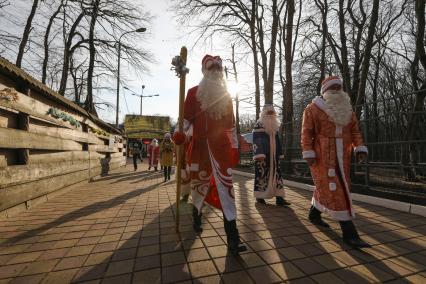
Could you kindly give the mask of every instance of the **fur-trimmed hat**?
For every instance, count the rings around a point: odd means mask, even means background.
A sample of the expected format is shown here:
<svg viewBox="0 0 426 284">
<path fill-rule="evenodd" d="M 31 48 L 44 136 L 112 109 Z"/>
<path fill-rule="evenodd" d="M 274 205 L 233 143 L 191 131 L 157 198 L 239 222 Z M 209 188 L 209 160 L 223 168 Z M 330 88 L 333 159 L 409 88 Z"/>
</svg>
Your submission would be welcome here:
<svg viewBox="0 0 426 284">
<path fill-rule="evenodd" d="M 222 68 L 222 58 L 221 60 L 220 56 L 214 56 L 206 54 L 202 60 L 202 71 L 209 70 L 214 66 L 218 66 L 218 67 Z"/>
<path fill-rule="evenodd" d="M 337 87 L 336 86 L 341 87 L 339 88 L 340 90 L 343 86 L 343 82 L 342 79 L 338 76 L 328 76 L 330 77 L 326 77 L 322 82 L 321 87 L 321 94 L 324 94 L 325 92 L 333 87 Z"/>
<path fill-rule="evenodd" d="M 164 139 L 171 139 L 171 134 L 169 133 L 165 133 L 164 135 Z"/>
</svg>

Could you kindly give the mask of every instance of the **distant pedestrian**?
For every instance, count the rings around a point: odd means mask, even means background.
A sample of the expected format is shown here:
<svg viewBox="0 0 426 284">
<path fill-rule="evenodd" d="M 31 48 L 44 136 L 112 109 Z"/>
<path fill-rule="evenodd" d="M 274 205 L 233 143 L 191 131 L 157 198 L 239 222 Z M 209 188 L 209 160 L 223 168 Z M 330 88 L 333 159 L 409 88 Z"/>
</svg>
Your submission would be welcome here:
<svg viewBox="0 0 426 284">
<path fill-rule="evenodd" d="M 159 145 L 157 140 L 155 139 L 154 138 L 149 146 L 148 144 L 148 153 L 147 153 L 149 164 L 148 170 L 150 170 L 152 167 L 156 170 L 154 171 L 158 171 L 159 152 Z"/>
<path fill-rule="evenodd" d="M 137 142 L 136 141 L 133 145 L 132 151 L 133 159 L 134 171 L 137 171 L 137 162 L 138 158 L 141 162 L 143 161 L 141 157 L 141 147 L 139 143 Z"/>
<path fill-rule="evenodd" d="M 171 135 L 170 133 L 166 133 L 163 140 L 160 145 L 160 162 L 163 167 L 164 175 L 164 181 L 170 180 L 171 168 L 173 164 L 174 144 L 172 140 L 171 139 Z"/>
</svg>

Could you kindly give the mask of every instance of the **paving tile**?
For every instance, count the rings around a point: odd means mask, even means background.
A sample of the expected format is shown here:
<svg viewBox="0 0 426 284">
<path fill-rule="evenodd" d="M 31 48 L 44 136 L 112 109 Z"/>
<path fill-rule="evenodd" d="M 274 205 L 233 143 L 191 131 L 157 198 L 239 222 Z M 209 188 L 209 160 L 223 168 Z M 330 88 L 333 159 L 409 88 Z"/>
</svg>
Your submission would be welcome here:
<svg viewBox="0 0 426 284">
<path fill-rule="evenodd" d="M 339 284 L 343 284 L 346 282 L 339 278 L 331 272 L 325 272 L 320 274 L 312 275 L 311 277 L 315 282 L 320 283 L 326 283 Z"/>
<path fill-rule="evenodd" d="M 127 259 L 135 258 L 137 252 L 137 248 L 127 248 L 129 249 L 124 249 L 116 250 L 113 255 L 112 257 L 112 261 L 126 260 Z"/>
<path fill-rule="evenodd" d="M 39 274 L 35 275 L 31 275 L 19 277 L 15 278 L 12 282 L 14 284 L 36 284 L 40 283 L 45 276 L 45 274 Z"/>
<path fill-rule="evenodd" d="M 112 252 L 103 252 L 101 253 L 96 253 L 88 255 L 88 256 L 84 264 L 84 266 L 90 266 L 109 262 L 110 259 L 112 255 Z"/>
<path fill-rule="evenodd" d="M 188 262 L 195 262 L 197 261 L 210 259 L 210 256 L 208 252 L 205 248 L 196 248 L 186 251 L 186 257 Z"/>
<path fill-rule="evenodd" d="M 193 283 L 196 284 L 217 284 L 221 282 L 221 276 L 219 275 L 212 275 L 214 276 L 210 276 L 194 279 L 193 278 Z"/>
<path fill-rule="evenodd" d="M 47 260 L 51 259 L 60 258 L 64 257 L 66 255 L 70 248 L 59 248 L 61 249 L 56 249 L 44 251 L 38 259 L 39 260 Z"/>
<path fill-rule="evenodd" d="M 214 275 L 218 273 L 214 264 L 213 261 L 209 260 L 203 260 L 205 261 L 201 261 L 189 263 L 189 267 L 191 274 L 193 278 L 198 278 L 211 275 Z"/>
<path fill-rule="evenodd" d="M 243 265 L 235 257 L 231 256 L 227 256 L 227 257 L 214 258 L 213 260 L 220 274 L 237 271 L 242 270 L 244 269 Z"/>
<path fill-rule="evenodd" d="M 140 284 L 138 283 L 145 284 L 160 284 L 161 282 L 161 271 L 158 267 L 158 269 L 154 269 L 136 272 L 133 275 L 133 283 L 136 284 Z"/>
<path fill-rule="evenodd" d="M 190 276 L 189 268 L 187 264 L 180 264 L 182 265 L 171 266 L 162 268 L 162 279 L 163 283 L 170 283 L 187 280 L 191 279 L 191 274 Z"/>
<path fill-rule="evenodd" d="M 270 267 L 266 266 L 259 266 L 261 267 L 256 267 L 248 269 L 247 271 L 250 275 L 253 280 L 257 283 L 275 283 L 280 281 L 280 278 Z"/>
<path fill-rule="evenodd" d="M 243 266 L 247 268 L 252 267 L 265 265 L 265 263 L 257 254 L 253 253 L 246 253 L 248 254 L 244 254 L 240 255 L 240 262 Z"/>
<path fill-rule="evenodd" d="M 267 250 L 263 251 L 259 251 L 257 254 L 268 264 L 272 264 L 275 263 L 282 262 L 285 260 L 286 260 L 284 256 L 277 251 L 275 250 Z"/>
<path fill-rule="evenodd" d="M 66 255 L 66 257 L 77 256 L 90 254 L 94 247 L 94 245 L 85 245 L 83 246 L 78 246 L 70 248 Z"/>
<path fill-rule="evenodd" d="M 225 284 L 228 284 L 243 283 L 245 284 L 254 283 L 252 279 L 250 278 L 249 274 L 245 271 L 240 271 L 236 272 L 228 273 L 222 275 L 222 279 Z"/>
<path fill-rule="evenodd" d="M 226 245 L 221 245 L 219 246 L 215 246 L 207 247 L 207 249 L 212 258 L 221 257 L 223 257 L 227 255 L 228 253 L 228 249 Z"/>
<path fill-rule="evenodd" d="M 360 265 L 351 267 L 351 270 L 359 273 L 371 279 L 371 281 L 376 282 L 384 282 L 395 279 L 396 277 L 380 269 L 376 266 L 369 264 L 362 264 L 364 265 Z"/>
<path fill-rule="evenodd" d="M 60 270 L 62 270 L 76 268 L 83 266 L 83 265 L 86 260 L 88 256 L 86 255 L 82 255 L 84 256 L 77 256 L 64 258 L 60 260 L 57 264 L 54 269 L 55 271 Z"/>
<path fill-rule="evenodd" d="M 35 261 L 38 257 L 39 259 L 40 255 L 44 252 L 38 251 L 36 252 L 22 253 L 18 254 L 7 262 L 7 264 L 14 264 L 30 262 Z"/>
<path fill-rule="evenodd" d="M 76 275 L 74 276 L 73 281 L 78 282 L 94 280 L 102 278 L 104 276 L 107 266 L 107 264 L 99 264 L 101 265 L 89 266 L 88 266 L 80 268 Z"/>
<path fill-rule="evenodd" d="M 152 255 L 150 256 L 143 257 L 139 258 L 137 258 L 136 257 L 134 270 L 136 271 L 141 270 L 145 270 L 160 267 L 161 265 L 160 255 Z"/>
<path fill-rule="evenodd" d="M 52 271 L 55 266 L 59 261 L 58 259 L 53 259 L 55 260 L 45 260 L 33 262 L 28 264 L 20 273 L 20 275 L 30 275 L 42 273 L 46 273 Z"/>
<path fill-rule="evenodd" d="M 123 274 L 125 275 L 121 275 L 110 277 L 105 278 L 102 280 L 102 284 L 114 284 L 118 283 L 123 284 L 128 284 L 132 283 L 132 274 Z"/>
<path fill-rule="evenodd" d="M 77 267 L 74 269 L 70 269 L 58 271 L 55 271 L 48 273 L 41 283 L 44 284 L 69 283 L 70 283 L 74 276 L 78 271 Z"/>
<path fill-rule="evenodd" d="M 179 264 L 187 262 L 186 261 L 185 255 L 183 251 L 176 251 L 178 252 L 166 253 L 161 255 L 161 262 L 163 267 L 165 266 L 169 266 Z"/>
<path fill-rule="evenodd" d="M 279 275 L 281 279 L 286 280 L 287 280 L 304 277 L 305 275 L 304 273 L 293 264 L 290 262 L 281 262 L 283 263 L 279 263 L 270 265 L 270 266 L 274 271 L 277 275 Z"/>
</svg>

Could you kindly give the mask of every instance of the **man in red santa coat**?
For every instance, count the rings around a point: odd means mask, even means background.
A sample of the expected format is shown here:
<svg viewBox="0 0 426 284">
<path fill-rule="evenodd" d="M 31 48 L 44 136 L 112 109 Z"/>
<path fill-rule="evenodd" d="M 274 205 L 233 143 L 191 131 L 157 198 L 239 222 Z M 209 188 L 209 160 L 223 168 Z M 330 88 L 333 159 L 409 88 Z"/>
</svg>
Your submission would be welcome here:
<svg viewBox="0 0 426 284">
<path fill-rule="evenodd" d="M 187 152 L 187 163 L 189 167 L 191 179 L 191 193 L 193 204 L 193 226 L 195 231 L 201 232 L 201 211 L 204 201 L 222 210 L 224 215 L 224 225 L 227 236 L 228 248 L 234 255 L 247 249 L 241 243 L 236 225 L 236 209 L 232 175 L 232 169 L 238 161 L 238 145 L 234 122 L 233 109 L 231 97 L 227 89 L 223 72 L 222 61 L 219 56 L 206 55 L 202 61 L 202 71 L 204 76 L 199 85 L 190 89 L 186 97 L 184 107 L 184 132 L 192 126 L 192 137 Z M 176 132 L 174 136 L 176 144 L 182 144 L 186 135 L 181 132 Z"/>
<path fill-rule="evenodd" d="M 153 139 L 150 145 L 148 145 L 147 153 L 149 165 L 148 170 L 152 169 L 150 168 L 153 167 L 157 172 L 158 168 L 158 164 L 160 153 L 160 148 L 157 140 L 155 139 Z"/>
<path fill-rule="evenodd" d="M 313 224 L 325 227 L 330 227 L 321 217 L 321 212 L 325 212 L 333 219 L 339 221 L 343 234 L 344 241 L 352 247 L 368 247 L 369 245 L 361 240 L 352 221 L 355 215 L 352 203 L 350 187 L 350 162 L 353 149 L 359 162 L 365 162 L 368 151 L 366 146 L 364 146 L 362 136 L 359 129 L 357 117 L 352 109 L 349 95 L 342 90 L 343 82 L 338 76 L 330 76 L 322 82 L 321 96 L 316 97 L 304 110 L 301 138 L 303 157 L 310 167 L 315 186 L 309 218 Z"/>
</svg>

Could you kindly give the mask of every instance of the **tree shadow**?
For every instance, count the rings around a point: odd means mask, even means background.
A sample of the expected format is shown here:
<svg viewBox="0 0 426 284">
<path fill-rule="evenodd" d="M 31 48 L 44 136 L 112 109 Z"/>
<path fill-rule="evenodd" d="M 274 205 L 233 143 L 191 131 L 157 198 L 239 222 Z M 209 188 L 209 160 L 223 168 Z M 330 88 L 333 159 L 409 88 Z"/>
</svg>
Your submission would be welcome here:
<svg viewBox="0 0 426 284">
<path fill-rule="evenodd" d="M 129 199 L 139 195 L 146 192 L 153 190 L 158 186 L 158 184 L 154 184 L 147 187 L 138 189 L 105 201 L 97 202 L 68 213 L 55 220 L 40 227 L 32 230 L 26 231 L 10 239 L 3 243 L 3 245 L 8 245 L 13 244 L 31 237 L 37 236 L 41 233 L 65 223 L 99 212 L 106 209 L 111 208 L 124 203 Z"/>
<path fill-rule="evenodd" d="M 197 234 L 193 232 L 191 224 L 192 205 L 188 204 L 181 204 L 181 231 L 177 233 L 174 226 L 175 214 L 175 204 L 172 204 L 164 208 L 158 207 L 161 211 L 157 216 L 148 222 L 139 230 L 135 232 L 126 240 L 120 243 L 113 251 L 110 257 L 106 257 L 104 262 L 91 266 L 81 268 L 74 278 L 72 282 L 82 282 L 101 279 L 109 283 L 117 283 L 123 280 L 123 275 L 127 276 L 129 280 L 133 278 L 133 283 L 171 283 L 180 281 L 191 280 L 191 275 L 187 262 L 188 252 L 199 238 Z M 154 186 L 158 187 L 158 183 Z M 125 253 L 131 251 L 131 253 Z"/>
</svg>

